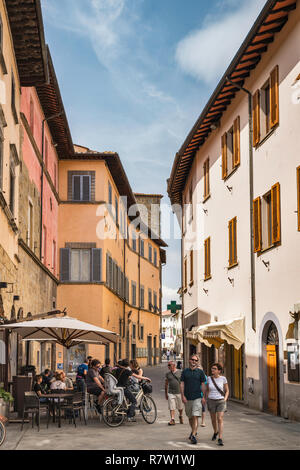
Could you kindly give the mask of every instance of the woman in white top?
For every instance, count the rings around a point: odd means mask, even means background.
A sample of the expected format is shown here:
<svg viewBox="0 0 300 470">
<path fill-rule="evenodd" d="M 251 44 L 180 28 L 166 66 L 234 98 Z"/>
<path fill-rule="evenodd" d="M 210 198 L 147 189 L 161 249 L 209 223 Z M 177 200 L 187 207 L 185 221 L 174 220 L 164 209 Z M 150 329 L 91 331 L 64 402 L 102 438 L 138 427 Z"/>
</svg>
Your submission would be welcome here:
<svg viewBox="0 0 300 470">
<path fill-rule="evenodd" d="M 226 403 L 228 399 L 229 394 L 229 390 L 228 383 L 226 377 L 222 376 L 222 371 L 223 369 L 220 363 L 214 363 L 211 368 L 211 375 L 207 379 L 206 393 L 208 409 L 210 413 L 211 417 L 212 424 L 214 431 L 212 439 L 214 442 L 219 434 L 218 445 L 223 446 L 223 419 L 224 413 L 226 409 Z"/>
<path fill-rule="evenodd" d="M 50 388 L 52 390 L 66 390 L 66 385 L 63 380 L 63 377 L 61 372 L 56 372 L 55 377 L 55 381 L 51 383 Z"/>
</svg>

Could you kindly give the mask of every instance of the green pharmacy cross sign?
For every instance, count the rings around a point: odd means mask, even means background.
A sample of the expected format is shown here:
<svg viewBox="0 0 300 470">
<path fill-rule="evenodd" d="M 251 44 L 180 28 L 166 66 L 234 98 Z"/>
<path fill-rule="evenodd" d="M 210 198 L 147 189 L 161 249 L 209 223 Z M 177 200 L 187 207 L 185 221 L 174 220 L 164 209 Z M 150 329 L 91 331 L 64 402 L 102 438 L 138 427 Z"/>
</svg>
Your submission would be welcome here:
<svg viewBox="0 0 300 470">
<path fill-rule="evenodd" d="M 172 302 L 168 305 L 167 306 L 167 310 L 170 310 L 171 312 L 172 313 L 176 313 L 179 309 L 180 311 L 182 306 L 177 304 L 176 301 L 170 301 Z"/>
</svg>

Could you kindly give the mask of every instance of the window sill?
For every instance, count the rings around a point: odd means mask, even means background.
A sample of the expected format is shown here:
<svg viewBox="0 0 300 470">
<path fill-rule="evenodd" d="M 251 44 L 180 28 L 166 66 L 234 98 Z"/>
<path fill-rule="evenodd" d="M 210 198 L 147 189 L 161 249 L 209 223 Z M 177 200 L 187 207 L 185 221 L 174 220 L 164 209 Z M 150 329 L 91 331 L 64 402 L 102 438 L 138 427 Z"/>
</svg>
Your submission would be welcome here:
<svg viewBox="0 0 300 470">
<path fill-rule="evenodd" d="M 239 264 L 240 263 L 237 262 L 233 263 L 234 264 L 228 266 L 227 269 L 230 270 L 238 266 Z"/>
<path fill-rule="evenodd" d="M 194 285 L 194 281 L 192 281 L 189 283 L 189 287 L 192 287 Z"/>
<path fill-rule="evenodd" d="M 258 256 L 262 255 L 271 250 L 281 245 L 281 242 L 278 242 L 268 247 L 264 248 L 258 252 L 257 253 Z"/>
<path fill-rule="evenodd" d="M 208 280 L 212 279 L 212 278 L 211 274 L 210 276 L 204 278 L 204 281 L 208 281 Z"/>
<path fill-rule="evenodd" d="M 210 200 L 211 194 L 209 194 L 205 196 L 204 195 L 202 203 L 204 204 L 209 198 Z"/>
<path fill-rule="evenodd" d="M 15 106 L 12 105 L 12 112 L 16 126 L 19 122 L 17 112 Z"/>
<path fill-rule="evenodd" d="M 186 293 L 187 292 L 187 288 L 186 286 L 183 290 L 183 293 Z"/>
<path fill-rule="evenodd" d="M 231 171 L 224 179 L 223 181 L 225 182 L 236 172 L 240 165 L 241 164 L 239 164 L 235 166 Z"/>
<path fill-rule="evenodd" d="M 257 149 L 267 141 L 279 126 L 279 124 L 278 124 L 272 128 L 260 141 L 255 147 L 255 149 Z"/>
</svg>

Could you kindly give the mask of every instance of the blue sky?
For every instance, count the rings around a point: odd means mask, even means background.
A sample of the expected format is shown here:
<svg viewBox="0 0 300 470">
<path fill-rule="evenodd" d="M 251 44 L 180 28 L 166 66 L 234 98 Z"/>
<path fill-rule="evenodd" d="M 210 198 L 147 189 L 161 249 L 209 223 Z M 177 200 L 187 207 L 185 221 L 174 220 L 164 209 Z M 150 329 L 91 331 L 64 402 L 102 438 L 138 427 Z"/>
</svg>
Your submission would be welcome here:
<svg viewBox="0 0 300 470">
<path fill-rule="evenodd" d="M 266 0 L 49 0 L 42 0 L 46 40 L 50 48 L 74 142 L 98 151 L 116 151 L 120 156 L 134 192 L 160 193 L 165 196 L 161 203 L 169 203 L 166 191 L 166 181 L 170 174 L 174 158 L 207 101 L 263 6 Z M 164 308 L 171 299 L 178 300 L 176 293 L 180 284 L 180 240 L 166 240 L 169 245 L 167 256 L 168 261 L 163 273 Z"/>
</svg>

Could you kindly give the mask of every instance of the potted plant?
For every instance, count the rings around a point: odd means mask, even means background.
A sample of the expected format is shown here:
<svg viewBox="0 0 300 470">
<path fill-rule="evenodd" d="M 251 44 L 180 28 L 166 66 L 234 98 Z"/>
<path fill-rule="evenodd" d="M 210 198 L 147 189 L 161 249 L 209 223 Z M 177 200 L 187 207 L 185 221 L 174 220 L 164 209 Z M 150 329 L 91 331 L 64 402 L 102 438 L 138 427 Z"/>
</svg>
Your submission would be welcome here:
<svg viewBox="0 0 300 470">
<path fill-rule="evenodd" d="M 13 401 L 14 400 L 12 395 L 8 392 L 7 393 L 4 389 L 0 388 L 0 415 L 4 416 L 8 418 L 9 416 L 9 411 L 10 405 Z"/>
</svg>

